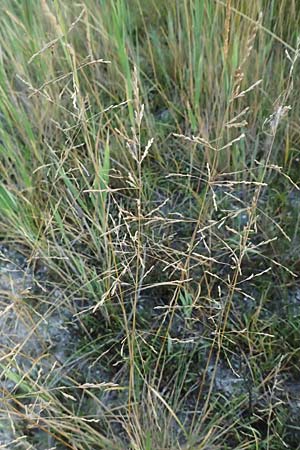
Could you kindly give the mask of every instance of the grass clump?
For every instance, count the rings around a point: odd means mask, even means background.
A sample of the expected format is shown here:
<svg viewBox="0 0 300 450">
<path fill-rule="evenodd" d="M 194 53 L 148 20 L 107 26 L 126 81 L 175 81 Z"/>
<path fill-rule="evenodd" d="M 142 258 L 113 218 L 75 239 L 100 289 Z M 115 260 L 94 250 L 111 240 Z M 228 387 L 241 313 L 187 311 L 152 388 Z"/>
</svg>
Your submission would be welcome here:
<svg viewBox="0 0 300 450">
<path fill-rule="evenodd" d="M 300 411 L 297 402 L 300 304 L 297 277 L 299 270 L 299 106 L 299 42 L 296 29 L 300 19 L 296 1 L 197 1 L 87 0 L 83 3 L 3 0 L 1 6 L 0 128 L 1 294 L 1 401 L 0 443 L 10 448 L 173 450 L 298 448 Z"/>
</svg>

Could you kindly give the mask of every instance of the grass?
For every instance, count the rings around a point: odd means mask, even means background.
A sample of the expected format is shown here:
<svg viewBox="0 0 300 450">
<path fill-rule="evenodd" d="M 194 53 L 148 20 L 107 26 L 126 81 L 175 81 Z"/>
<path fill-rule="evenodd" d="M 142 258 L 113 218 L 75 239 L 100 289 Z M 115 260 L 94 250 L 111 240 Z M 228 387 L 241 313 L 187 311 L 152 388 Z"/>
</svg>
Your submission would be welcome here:
<svg viewBox="0 0 300 450">
<path fill-rule="evenodd" d="M 299 262 L 299 76 L 299 9 L 296 1 L 184 0 L 159 2 L 155 0 L 87 0 L 83 2 L 1 0 L 0 131 L 0 233 L 2 249 L 17 251 L 26 260 L 21 269 L 31 280 L 27 288 L 13 287 L 13 277 L 0 291 L 4 326 L 1 356 L 1 429 L 8 433 L 13 443 L 0 442 L 3 448 L 69 449 L 196 450 L 228 449 L 243 450 L 299 448 L 299 409 L 293 399 L 299 382 L 300 309 L 297 302 Z M 63 359 L 56 354 L 62 338 L 46 338 L 45 323 L 60 323 L 68 332 Z M 17 331 L 11 341 L 3 341 L 5 332 L 22 327 L 28 330 L 23 342 Z"/>
</svg>

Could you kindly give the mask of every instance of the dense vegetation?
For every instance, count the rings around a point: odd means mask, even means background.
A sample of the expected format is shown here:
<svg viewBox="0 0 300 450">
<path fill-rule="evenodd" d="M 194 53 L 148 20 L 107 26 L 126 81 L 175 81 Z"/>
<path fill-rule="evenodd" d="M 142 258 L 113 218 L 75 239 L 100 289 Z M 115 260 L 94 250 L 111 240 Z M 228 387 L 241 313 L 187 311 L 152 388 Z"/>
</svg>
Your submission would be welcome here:
<svg viewBox="0 0 300 450">
<path fill-rule="evenodd" d="M 300 385 L 300 303 L 299 282 L 300 158 L 299 33 L 300 11 L 298 0 L 86 0 L 79 2 L 56 0 L 1 0 L 0 25 L 0 233 L 2 249 L 17 251 L 33 279 L 30 289 L 1 294 L 1 315 L 14 308 L 17 319 L 39 338 L 42 351 L 33 358 L 22 344 L 1 343 L 0 365 L 2 385 L 0 430 L 12 429 L 13 442 L 6 448 L 95 450 L 99 449 L 172 450 L 178 449 L 293 450 L 300 447 L 300 407 L 293 397 Z M 47 356 L 52 347 L 38 332 L 40 324 L 53 314 L 60 314 L 71 338 L 63 360 Z"/>
</svg>

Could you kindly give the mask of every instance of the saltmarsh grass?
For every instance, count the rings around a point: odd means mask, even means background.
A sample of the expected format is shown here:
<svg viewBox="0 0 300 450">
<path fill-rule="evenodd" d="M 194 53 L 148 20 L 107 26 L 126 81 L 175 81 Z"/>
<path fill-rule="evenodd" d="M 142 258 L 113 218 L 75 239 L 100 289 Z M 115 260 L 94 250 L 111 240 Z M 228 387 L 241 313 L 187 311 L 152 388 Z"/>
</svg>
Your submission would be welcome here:
<svg viewBox="0 0 300 450">
<path fill-rule="evenodd" d="M 300 12 L 295 1 L 153 0 L 87 0 L 83 2 L 1 0 L 0 95 L 0 231 L 3 244 L 24 254 L 33 280 L 32 292 L 3 293 L 3 317 L 12 308 L 19 322 L 27 326 L 29 335 L 39 334 L 39 326 L 54 313 L 70 312 L 65 321 L 74 341 L 65 360 L 55 360 L 42 335 L 38 336 L 41 353 L 33 358 L 15 340 L 1 350 L 1 429 L 5 429 L 12 443 L 3 442 L 4 448 L 115 449 L 157 450 L 170 449 L 268 449 L 297 448 L 299 437 L 297 423 L 300 413 L 283 391 L 299 381 L 299 307 L 289 308 L 291 293 L 297 291 L 297 273 L 299 269 L 299 214 L 296 207 L 299 179 L 299 62 L 298 28 Z M 47 279 L 39 279 L 37 275 L 40 266 L 47 267 Z"/>
</svg>

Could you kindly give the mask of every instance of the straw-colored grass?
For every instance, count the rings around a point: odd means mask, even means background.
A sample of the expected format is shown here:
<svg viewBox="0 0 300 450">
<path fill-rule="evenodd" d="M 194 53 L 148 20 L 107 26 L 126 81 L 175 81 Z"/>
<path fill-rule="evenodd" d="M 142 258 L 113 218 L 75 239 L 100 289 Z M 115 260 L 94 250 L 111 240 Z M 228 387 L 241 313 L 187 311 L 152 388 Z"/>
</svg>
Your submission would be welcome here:
<svg viewBox="0 0 300 450">
<path fill-rule="evenodd" d="M 0 233 L 3 265 L 1 271 L 9 274 L 10 282 L 1 282 L 0 343 L 1 396 L 0 405 L 0 448 L 97 450 L 102 449 L 162 450 L 189 449 L 282 450 L 299 448 L 299 407 L 293 397 L 299 382 L 300 315 L 298 277 L 299 267 L 299 62 L 298 30 L 300 11 L 295 0 L 230 0 L 86 0 L 82 2 L 35 0 L 2 0 L 0 20 Z M 16 286 L 14 251 L 24 256 L 22 269 L 26 287 Z M 67 332 L 66 340 L 54 343 L 48 328 L 58 320 Z"/>
</svg>

